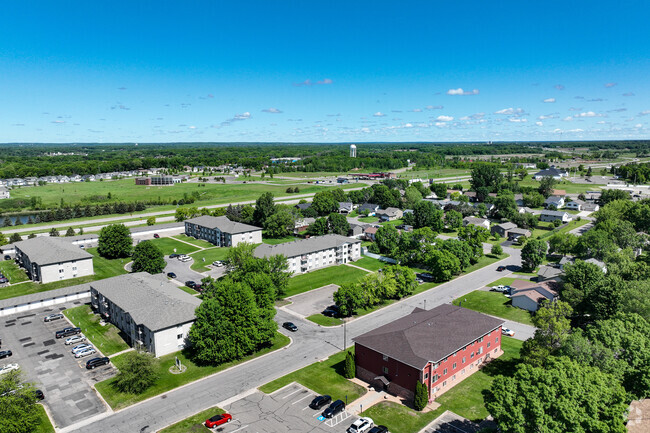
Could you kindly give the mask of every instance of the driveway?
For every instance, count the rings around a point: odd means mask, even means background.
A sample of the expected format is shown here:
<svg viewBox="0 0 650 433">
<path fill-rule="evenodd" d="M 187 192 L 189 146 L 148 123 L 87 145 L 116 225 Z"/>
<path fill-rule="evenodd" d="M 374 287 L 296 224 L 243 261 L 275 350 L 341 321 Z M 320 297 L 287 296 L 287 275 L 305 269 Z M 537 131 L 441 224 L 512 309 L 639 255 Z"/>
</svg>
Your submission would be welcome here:
<svg viewBox="0 0 650 433">
<path fill-rule="evenodd" d="M 187 281 L 191 281 L 200 282 L 206 276 L 202 274 L 197 272 L 190 269 L 191 264 L 194 263 L 193 259 L 186 262 L 182 262 L 175 258 L 171 259 L 167 256 L 165 258 L 167 265 L 164 270 L 165 273 L 173 272 L 177 275 L 176 280 L 184 284 Z"/>
<path fill-rule="evenodd" d="M 571 230 L 569 233 L 579 236 L 583 234 L 589 230 L 594 227 L 594 224 L 595 223 L 591 222 L 584 225 Z"/>
<path fill-rule="evenodd" d="M 86 360 L 102 354 L 98 353 L 85 358 L 77 359 L 70 352 L 71 346 L 64 346 L 64 339 L 55 339 L 54 332 L 71 325 L 64 319 L 44 324 L 43 316 L 64 310 L 65 306 L 61 305 L 4 317 L 2 334 L 3 348 L 12 350 L 13 356 L 2 361 L 2 364 L 18 362 L 28 381 L 35 382 L 37 388 L 43 390 L 45 397 L 44 404 L 48 406 L 56 427 L 60 428 L 68 426 L 106 411 L 106 408 L 91 385 L 114 375 L 115 370 L 110 364 L 90 371 L 85 369 Z M 83 304 L 80 300 L 66 305 L 70 307 Z"/>
<path fill-rule="evenodd" d="M 331 284 L 326 286 L 287 298 L 292 304 L 282 307 L 292 313 L 304 318 L 311 315 L 319 313 L 325 309 L 328 306 L 333 304 L 333 293 L 337 290 L 339 286 L 334 284 Z"/>
</svg>

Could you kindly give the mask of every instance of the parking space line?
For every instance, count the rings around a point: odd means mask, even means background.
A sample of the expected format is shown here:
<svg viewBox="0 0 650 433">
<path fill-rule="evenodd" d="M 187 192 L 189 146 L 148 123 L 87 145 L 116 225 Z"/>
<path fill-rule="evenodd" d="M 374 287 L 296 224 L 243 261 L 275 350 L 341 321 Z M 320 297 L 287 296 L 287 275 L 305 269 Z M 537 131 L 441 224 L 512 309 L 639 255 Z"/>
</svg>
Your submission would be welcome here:
<svg viewBox="0 0 650 433">
<path fill-rule="evenodd" d="M 297 389 L 297 390 L 293 392 L 282 398 L 283 399 L 285 399 L 298 392 L 302 391 L 302 389 Z"/>
<path fill-rule="evenodd" d="M 294 405 L 303 400 L 306 398 L 310 397 L 310 396 L 309 392 L 307 395 L 292 403 L 292 405 Z"/>
<path fill-rule="evenodd" d="M 237 429 L 232 431 L 231 433 L 234 433 L 247 427 L 248 427 L 248 425 L 244 425 L 246 426 L 243 426 Z"/>
</svg>

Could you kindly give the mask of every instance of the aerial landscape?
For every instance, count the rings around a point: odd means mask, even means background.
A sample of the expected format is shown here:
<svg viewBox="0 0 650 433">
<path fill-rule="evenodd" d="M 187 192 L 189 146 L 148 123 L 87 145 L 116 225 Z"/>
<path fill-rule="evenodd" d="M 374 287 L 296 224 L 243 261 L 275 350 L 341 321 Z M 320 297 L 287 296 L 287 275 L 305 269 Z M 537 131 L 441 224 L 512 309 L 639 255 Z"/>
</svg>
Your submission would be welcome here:
<svg viewBox="0 0 650 433">
<path fill-rule="evenodd" d="M 209 433 L 500 433 L 650 433 L 650 123 L 650 5 L 644 2 L 538 3 L 333 2 L 119 2 L 15 2 L 3 5 L 0 36 L 0 433 Z"/>
</svg>

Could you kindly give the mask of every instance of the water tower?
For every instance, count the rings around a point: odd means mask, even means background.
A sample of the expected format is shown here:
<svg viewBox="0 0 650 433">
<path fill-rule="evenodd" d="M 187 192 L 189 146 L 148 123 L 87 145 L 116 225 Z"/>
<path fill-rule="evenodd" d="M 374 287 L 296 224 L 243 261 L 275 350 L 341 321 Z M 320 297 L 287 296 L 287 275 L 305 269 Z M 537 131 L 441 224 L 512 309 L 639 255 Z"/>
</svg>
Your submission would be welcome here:
<svg viewBox="0 0 650 433">
<path fill-rule="evenodd" d="M 352 158 L 356 158 L 357 154 L 357 148 L 355 144 L 351 144 L 353 145 L 350 145 L 350 157 Z"/>
</svg>

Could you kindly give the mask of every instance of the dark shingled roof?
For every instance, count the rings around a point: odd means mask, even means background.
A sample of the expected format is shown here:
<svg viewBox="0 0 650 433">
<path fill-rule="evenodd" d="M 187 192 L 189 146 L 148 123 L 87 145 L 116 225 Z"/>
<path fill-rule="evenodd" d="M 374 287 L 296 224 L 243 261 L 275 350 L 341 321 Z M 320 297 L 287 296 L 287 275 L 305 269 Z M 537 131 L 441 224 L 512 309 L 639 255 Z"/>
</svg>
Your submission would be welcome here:
<svg viewBox="0 0 650 433">
<path fill-rule="evenodd" d="M 414 309 L 413 313 L 352 339 L 357 343 L 382 354 L 419 369 L 424 368 L 429 361 L 437 362 L 462 348 L 503 324 L 503 320 L 460 307 L 448 304 L 444 304 L 430 310 Z"/>
<path fill-rule="evenodd" d="M 191 223 L 212 229 L 217 228 L 222 232 L 231 234 L 251 232 L 252 231 L 258 231 L 263 230 L 259 227 L 258 227 L 229 220 L 226 216 L 214 217 L 205 215 L 186 220 L 185 222 Z"/>
</svg>

